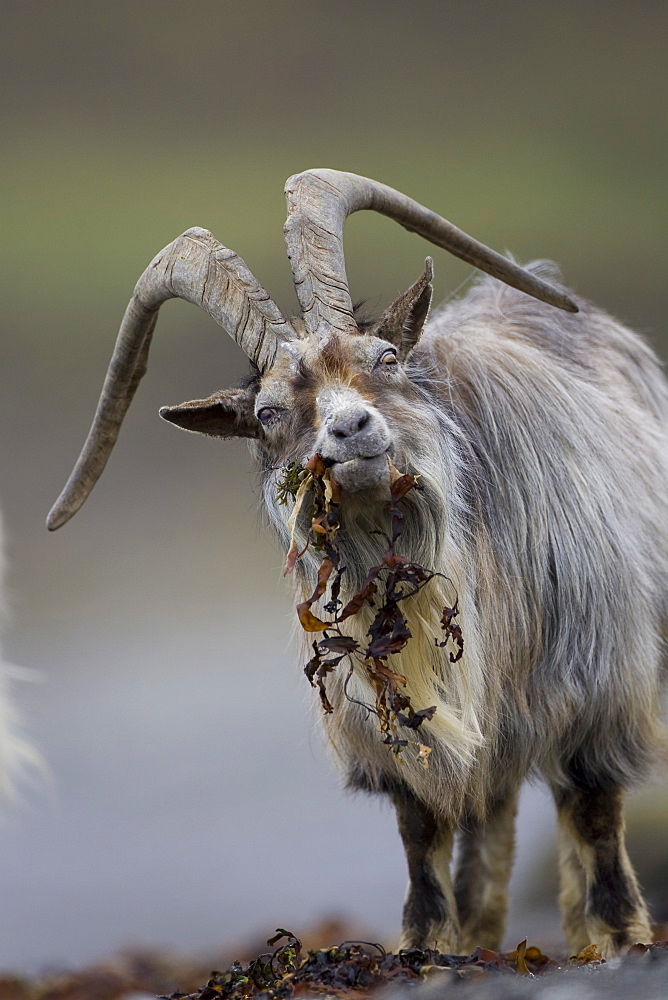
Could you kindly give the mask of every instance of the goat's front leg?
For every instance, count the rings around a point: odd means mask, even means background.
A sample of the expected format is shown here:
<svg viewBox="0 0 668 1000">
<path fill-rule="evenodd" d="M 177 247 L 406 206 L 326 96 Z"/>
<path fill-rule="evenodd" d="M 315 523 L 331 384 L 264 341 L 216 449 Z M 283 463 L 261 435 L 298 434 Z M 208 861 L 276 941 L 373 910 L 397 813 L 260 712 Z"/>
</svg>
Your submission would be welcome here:
<svg viewBox="0 0 668 1000">
<path fill-rule="evenodd" d="M 407 786 L 401 785 L 392 790 L 390 795 L 396 810 L 399 830 L 406 854 L 409 880 L 403 913 L 401 947 L 433 948 L 445 953 L 457 953 L 459 930 L 456 907 L 450 873 L 453 839 L 453 826 L 437 819 L 431 810 L 416 798 Z"/>
<path fill-rule="evenodd" d="M 511 791 L 503 799 L 493 802 L 488 809 L 485 822 L 470 817 L 462 823 L 459 842 L 460 851 L 455 882 L 455 894 L 461 928 L 460 946 L 467 954 L 478 946 L 499 951 L 504 933 L 508 903 L 508 884 L 513 862 L 515 843 L 515 820 L 517 809 L 518 791 Z"/>
</svg>

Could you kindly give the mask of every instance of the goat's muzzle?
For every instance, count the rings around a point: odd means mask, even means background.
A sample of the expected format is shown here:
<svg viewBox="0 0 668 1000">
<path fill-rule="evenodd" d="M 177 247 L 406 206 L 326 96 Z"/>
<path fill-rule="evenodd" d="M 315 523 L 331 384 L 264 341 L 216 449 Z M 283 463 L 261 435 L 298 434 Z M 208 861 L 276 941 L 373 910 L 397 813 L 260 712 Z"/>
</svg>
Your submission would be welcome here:
<svg viewBox="0 0 668 1000">
<path fill-rule="evenodd" d="M 392 437 L 384 416 L 354 389 L 344 386 L 325 390 L 316 399 L 321 422 L 315 449 L 332 468 L 332 473 L 337 482 L 348 492 L 357 492 L 373 488 L 388 478 L 388 457 L 392 450 Z"/>
</svg>

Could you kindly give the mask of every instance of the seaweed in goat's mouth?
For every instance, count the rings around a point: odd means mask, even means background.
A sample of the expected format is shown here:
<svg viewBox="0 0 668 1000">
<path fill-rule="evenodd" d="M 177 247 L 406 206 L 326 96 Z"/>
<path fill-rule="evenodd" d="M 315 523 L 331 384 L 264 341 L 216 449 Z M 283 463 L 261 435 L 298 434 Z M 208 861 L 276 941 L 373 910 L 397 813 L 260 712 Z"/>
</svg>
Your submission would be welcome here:
<svg viewBox="0 0 668 1000">
<path fill-rule="evenodd" d="M 378 717 L 382 741 L 398 756 L 409 744 L 417 748 L 417 759 L 426 769 L 431 748 L 407 735 L 405 731 L 416 731 L 436 714 L 436 706 L 415 709 L 404 689 L 408 683 L 406 677 L 388 667 L 388 658 L 402 651 L 413 636 L 401 607 L 402 602 L 416 595 L 436 577 L 446 577 L 402 556 L 396 550 L 404 527 L 404 514 L 400 505 L 410 490 L 421 489 L 418 476 L 399 473 L 390 462 L 389 532 L 386 536 L 387 546 L 379 564 L 370 568 L 360 590 L 344 604 L 340 596 L 345 567 L 341 565 L 339 542 L 341 529 L 338 511 L 342 501 L 342 490 L 320 455 L 316 454 L 302 467 L 294 464 L 286 469 L 283 479 L 277 485 L 277 502 L 287 503 L 289 495 L 295 500 L 289 523 L 291 542 L 286 561 L 285 573 L 289 573 L 309 547 L 322 554 L 314 590 L 310 597 L 296 606 L 301 627 L 308 633 L 322 633 L 323 638 L 312 642 L 313 656 L 303 669 L 310 683 L 318 689 L 323 710 L 328 714 L 334 711 L 327 692 L 327 677 L 344 661 L 348 669 L 343 688 L 346 698 Z M 456 621 L 458 606 L 456 600 L 452 607 L 445 607 L 441 617 L 442 641 L 434 640 L 440 648 L 450 644 L 449 660 L 454 663 L 462 657 L 464 641 L 461 628 Z M 358 614 L 366 604 L 376 611 L 366 635 L 369 641 L 365 644 L 343 633 L 341 626 L 346 620 Z M 348 685 L 356 669 L 364 671 L 376 693 L 375 706 L 360 702 L 348 693 Z M 297 520 L 308 495 L 312 498 L 313 507 L 305 544 L 301 551 L 294 538 Z M 312 605 L 327 597 L 322 609 L 331 619 L 325 621 L 313 614 Z"/>
</svg>

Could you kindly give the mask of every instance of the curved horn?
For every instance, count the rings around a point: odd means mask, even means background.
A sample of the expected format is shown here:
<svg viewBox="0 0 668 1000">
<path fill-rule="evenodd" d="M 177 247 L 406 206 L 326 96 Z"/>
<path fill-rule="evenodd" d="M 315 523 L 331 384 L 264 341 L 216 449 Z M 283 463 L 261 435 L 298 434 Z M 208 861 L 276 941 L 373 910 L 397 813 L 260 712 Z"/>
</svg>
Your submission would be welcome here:
<svg viewBox="0 0 668 1000">
<path fill-rule="evenodd" d="M 160 306 L 169 298 L 179 297 L 201 307 L 220 325 L 227 330 L 251 360 L 262 371 L 272 364 L 280 341 L 294 340 L 297 335 L 268 294 L 256 280 L 241 258 L 214 239 L 210 232 L 199 227 L 188 230 L 161 251 L 153 260 L 138 281 L 122 322 L 93 423 L 80 456 L 66 486 L 48 516 L 47 527 L 53 531 L 72 517 L 85 501 L 103 471 L 137 387 L 146 370 L 150 343 Z"/>
<path fill-rule="evenodd" d="M 504 282 L 550 304 L 571 312 L 578 312 L 578 306 L 563 292 L 477 241 L 435 213 L 390 187 L 359 175 L 327 169 L 312 169 L 289 177 L 285 187 L 288 215 L 284 231 L 296 289 L 306 328 L 310 334 L 333 329 L 346 333 L 356 329 L 344 262 L 342 235 L 346 218 L 356 210 L 373 210 L 391 218 L 407 229 Z"/>
</svg>

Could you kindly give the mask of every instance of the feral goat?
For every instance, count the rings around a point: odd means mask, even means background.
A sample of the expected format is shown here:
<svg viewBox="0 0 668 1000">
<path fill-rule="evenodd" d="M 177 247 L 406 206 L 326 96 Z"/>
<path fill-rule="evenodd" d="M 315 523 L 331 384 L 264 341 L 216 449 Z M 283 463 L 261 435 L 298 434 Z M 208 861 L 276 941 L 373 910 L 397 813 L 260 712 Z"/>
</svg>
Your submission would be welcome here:
<svg viewBox="0 0 668 1000">
<path fill-rule="evenodd" d="M 177 426 L 216 437 L 247 437 L 260 468 L 269 518 L 287 548 L 290 506 L 276 502 L 284 469 L 319 454 L 340 487 L 341 600 L 351 600 L 386 547 L 390 470 L 418 475 L 421 488 L 406 494 L 400 554 L 439 574 L 404 605 L 412 639 L 398 656 L 398 667 L 415 707 L 437 706 L 420 728 L 420 739 L 431 751 L 428 770 L 415 756 L 394 754 L 379 740 L 372 685 L 365 670 L 328 678 L 327 734 L 350 787 L 389 796 L 396 809 L 409 871 L 401 944 L 457 952 L 481 946 L 498 949 L 503 934 L 518 793 L 524 778 L 539 775 L 552 790 L 558 813 L 562 914 L 570 948 L 596 942 L 606 957 L 650 936 L 650 920 L 625 849 L 622 805 L 625 790 L 648 772 L 659 746 L 658 692 L 668 611 L 668 389 L 653 353 L 639 337 L 594 306 L 566 295 L 548 264 L 522 269 L 410 199 L 383 185 L 351 174 L 321 169 L 297 174 L 287 183 L 288 217 L 284 231 L 302 315 L 287 321 L 238 256 L 200 228 L 190 229 L 157 255 L 141 277 L 125 315 L 93 427 L 75 470 L 48 523 L 56 529 L 80 507 L 102 471 L 145 367 L 159 306 L 178 296 L 199 306 L 231 334 L 252 362 L 254 374 L 245 385 L 160 411 Z M 371 325 L 355 322 L 341 245 L 345 218 L 361 208 L 379 212 L 488 273 L 460 301 L 449 302 L 428 321 L 432 266 Z M 442 608 L 455 603 L 465 642 L 461 658 L 436 643 Z M 321 559 L 311 546 L 296 565 L 301 600 L 310 594 Z M 368 606 L 350 622 L 352 636 L 363 642 L 373 614 Z M 458 867 L 450 874 L 454 835 L 460 839 Z M 297 543 L 305 538 L 305 519 L 297 517 Z"/>
</svg>

